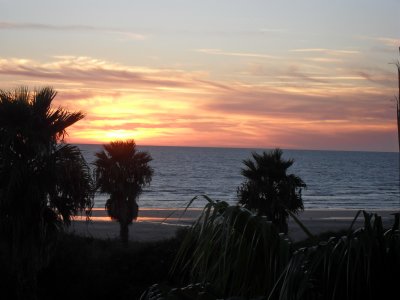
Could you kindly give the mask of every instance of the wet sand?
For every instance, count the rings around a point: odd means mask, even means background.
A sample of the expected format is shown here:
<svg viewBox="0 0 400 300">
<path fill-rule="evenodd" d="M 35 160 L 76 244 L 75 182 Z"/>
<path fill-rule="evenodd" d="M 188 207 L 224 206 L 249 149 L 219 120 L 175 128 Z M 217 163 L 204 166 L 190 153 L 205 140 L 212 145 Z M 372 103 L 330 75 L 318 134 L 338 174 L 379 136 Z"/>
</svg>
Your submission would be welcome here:
<svg viewBox="0 0 400 300">
<path fill-rule="evenodd" d="M 141 208 L 139 214 L 138 220 L 131 225 L 129 229 L 129 236 L 130 240 L 143 242 L 150 241 L 156 241 L 173 237 L 178 229 L 192 224 L 200 214 L 203 209 L 189 209 L 184 213 L 184 209 L 167 209 Z M 336 231 L 342 229 L 347 229 L 351 223 L 358 210 L 345 209 L 341 210 L 335 209 L 310 209 L 298 214 L 299 218 L 313 234 L 317 234 L 328 231 Z M 111 239 L 118 238 L 119 234 L 119 224 L 109 218 L 103 209 L 93 209 L 91 221 L 86 222 L 84 217 L 78 217 L 72 224 L 69 231 L 79 235 L 105 239 Z M 289 221 L 289 235 L 292 240 L 297 241 L 305 238 L 306 236 L 302 229 L 291 218 Z M 390 215 L 397 211 L 388 209 L 369 211 L 367 212 L 377 212 L 382 218 L 385 226 L 392 226 L 394 217 Z M 363 218 L 361 213 L 354 227 L 360 227 L 363 223 Z"/>
</svg>

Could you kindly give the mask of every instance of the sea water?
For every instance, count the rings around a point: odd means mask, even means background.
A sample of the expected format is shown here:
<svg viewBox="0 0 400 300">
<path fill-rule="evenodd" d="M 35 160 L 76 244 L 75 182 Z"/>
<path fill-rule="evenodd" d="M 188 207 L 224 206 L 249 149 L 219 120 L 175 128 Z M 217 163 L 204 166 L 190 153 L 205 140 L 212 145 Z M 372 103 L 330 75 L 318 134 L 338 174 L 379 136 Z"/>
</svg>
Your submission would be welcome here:
<svg viewBox="0 0 400 300">
<path fill-rule="evenodd" d="M 284 158 L 293 158 L 295 162 L 288 172 L 300 176 L 307 185 L 307 189 L 303 190 L 302 194 L 305 208 L 337 209 L 344 208 L 353 209 L 400 208 L 398 158 L 398 153 L 294 150 L 283 150 Z M 148 151 L 153 159 L 150 163 L 155 172 L 150 186 L 145 188 L 139 199 L 140 207 L 165 208 L 175 208 L 184 207 L 193 197 L 204 194 L 215 200 L 225 200 L 232 204 L 237 202 L 236 192 L 238 187 L 244 180 L 241 171 L 243 164 L 243 160 L 251 157 L 252 152 L 262 153 L 265 149 L 206 148 L 196 147 L 182 147 L 138 146 L 139 151 Z M 86 160 L 91 164 L 95 158 L 94 153 L 102 149 L 102 145 L 85 145 L 79 145 Z M 109 195 L 97 194 L 95 198 L 95 207 L 103 208 Z M 206 202 L 202 197 L 192 203 L 192 207 L 203 207 Z"/>
</svg>

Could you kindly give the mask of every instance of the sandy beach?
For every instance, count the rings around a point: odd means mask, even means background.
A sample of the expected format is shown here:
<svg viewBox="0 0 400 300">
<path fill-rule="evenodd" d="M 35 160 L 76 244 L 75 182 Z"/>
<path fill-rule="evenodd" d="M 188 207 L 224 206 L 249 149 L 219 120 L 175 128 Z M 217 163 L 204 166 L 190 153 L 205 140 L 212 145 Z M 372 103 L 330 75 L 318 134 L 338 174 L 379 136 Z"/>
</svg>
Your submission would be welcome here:
<svg viewBox="0 0 400 300">
<path fill-rule="evenodd" d="M 139 219 L 130 226 L 130 240 L 143 242 L 148 241 L 155 241 L 169 238 L 174 236 L 176 231 L 180 228 L 191 225 L 201 213 L 202 209 L 189 209 L 185 213 L 183 209 L 168 209 L 140 208 Z M 336 209 L 309 209 L 299 214 L 299 218 L 313 234 L 342 229 L 347 229 L 351 223 L 358 210 L 344 209 L 340 210 Z M 119 238 L 119 224 L 111 220 L 103 209 L 94 209 L 91 220 L 92 221 L 86 222 L 84 217 L 78 217 L 73 221 L 69 231 L 79 235 L 105 239 Z M 307 237 L 301 229 L 291 218 L 289 221 L 289 235 L 293 241 L 297 241 Z M 395 210 L 387 209 L 367 211 L 377 213 L 382 217 L 385 226 L 390 226 L 393 222 L 393 218 L 392 213 L 396 212 Z M 355 226 L 356 228 L 362 225 L 363 218 L 360 214 Z"/>
</svg>

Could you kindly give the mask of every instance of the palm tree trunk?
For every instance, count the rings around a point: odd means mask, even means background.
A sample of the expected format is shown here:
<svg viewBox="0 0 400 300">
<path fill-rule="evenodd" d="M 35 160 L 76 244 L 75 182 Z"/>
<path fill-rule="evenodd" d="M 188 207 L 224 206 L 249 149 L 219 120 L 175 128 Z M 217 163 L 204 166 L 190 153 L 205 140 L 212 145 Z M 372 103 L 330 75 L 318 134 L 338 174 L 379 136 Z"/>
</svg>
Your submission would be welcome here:
<svg viewBox="0 0 400 300">
<path fill-rule="evenodd" d="M 398 136 L 399 152 L 400 154 L 400 110 L 399 106 L 400 102 L 400 63 L 398 66 L 398 91 L 397 108 L 397 118 L 398 132 Z"/>
<path fill-rule="evenodd" d="M 125 222 L 120 222 L 120 238 L 123 245 L 126 246 L 128 245 L 129 235 L 129 225 Z"/>
<path fill-rule="evenodd" d="M 397 116 L 398 134 L 398 144 L 399 148 L 398 153 L 398 159 L 399 175 L 399 179 L 398 177 L 399 183 L 399 206 L 400 204 L 400 106 L 399 108 L 400 102 L 400 62 L 398 61 L 396 65 L 397 65 L 398 73 L 398 97 L 396 102 L 397 106 Z M 400 51 L 400 46 L 399 48 L 399 53 Z"/>
<path fill-rule="evenodd" d="M 400 99 L 400 67 L 398 71 L 399 75 L 399 98 L 397 101 L 397 116 L 398 134 L 398 142 L 399 146 L 398 151 L 398 169 L 399 173 L 398 177 L 399 193 L 399 207 L 400 205 L 400 109 L 399 105 Z"/>
</svg>

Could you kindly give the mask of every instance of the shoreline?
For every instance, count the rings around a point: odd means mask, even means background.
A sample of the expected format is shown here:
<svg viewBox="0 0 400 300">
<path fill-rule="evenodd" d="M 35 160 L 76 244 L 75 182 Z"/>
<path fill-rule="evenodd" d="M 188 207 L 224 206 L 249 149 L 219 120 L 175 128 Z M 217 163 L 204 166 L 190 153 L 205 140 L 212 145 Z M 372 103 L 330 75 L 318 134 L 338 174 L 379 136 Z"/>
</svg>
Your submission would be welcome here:
<svg viewBox="0 0 400 300">
<path fill-rule="evenodd" d="M 392 211 L 397 209 L 397 208 L 386 207 L 380 208 L 366 208 L 362 209 L 356 208 L 334 208 L 328 207 L 330 208 L 308 208 L 304 209 L 304 213 L 306 211 L 324 211 L 328 210 L 337 211 L 353 211 L 364 210 L 368 211 L 372 210 L 377 211 Z M 187 209 L 183 207 L 176 208 L 168 207 L 139 207 L 139 211 L 157 211 L 161 210 L 170 211 L 176 210 L 181 211 Z M 100 207 L 95 207 L 91 209 L 93 210 L 91 211 L 105 211 L 105 209 Z M 190 207 L 186 210 L 203 210 L 203 208 L 201 207 Z M 400 211 L 400 205 L 398 209 Z"/>
<path fill-rule="evenodd" d="M 129 229 L 129 238 L 131 241 L 150 242 L 174 237 L 179 228 L 190 226 L 200 215 L 203 209 L 201 208 L 190 208 L 184 213 L 184 209 L 160 208 L 140 208 L 138 220 L 132 223 Z M 348 229 L 356 214 L 360 210 L 356 209 L 307 209 L 297 215 L 301 221 L 313 234 L 317 234 L 328 231 L 335 231 L 343 229 Z M 92 216 L 90 221 L 86 222 L 86 218 L 84 215 L 76 217 L 72 222 L 71 227 L 66 231 L 78 235 L 103 239 L 113 239 L 119 237 L 119 223 L 113 220 L 109 217 L 104 209 L 97 208 L 92 210 Z M 387 227 L 392 225 L 394 218 L 391 214 L 398 212 L 400 210 L 392 209 L 377 209 L 375 210 L 365 210 L 369 213 L 376 213 L 381 216 L 385 226 Z M 289 237 L 294 241 L 298 241 L 306 238 L 306 235 L 296 222 L 291 218 L 289 218 Z M 363 222 L 363 217 L 361 213 L 355 223 L 355 228 L 360 227 Z"/>
</svg>

